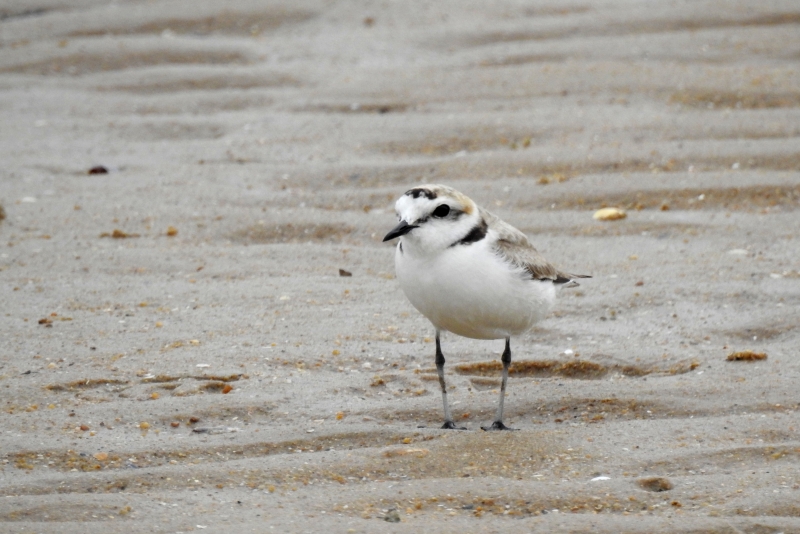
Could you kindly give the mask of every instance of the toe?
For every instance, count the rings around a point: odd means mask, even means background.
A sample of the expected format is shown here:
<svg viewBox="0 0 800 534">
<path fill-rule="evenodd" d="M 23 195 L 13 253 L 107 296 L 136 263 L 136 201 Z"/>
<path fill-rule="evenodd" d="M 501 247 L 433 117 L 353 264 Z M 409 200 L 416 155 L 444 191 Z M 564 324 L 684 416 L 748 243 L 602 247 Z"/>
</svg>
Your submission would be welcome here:
<svg viewBox="0 0 800 534">
<path fill-rule="evenodd" d="M 485 427 L 480 427 L 485 431 L 514 431 L 519 429 L 510 428 L 504 425 L 503 421 L 494 421 L 491 426 Z"/>
</svg>

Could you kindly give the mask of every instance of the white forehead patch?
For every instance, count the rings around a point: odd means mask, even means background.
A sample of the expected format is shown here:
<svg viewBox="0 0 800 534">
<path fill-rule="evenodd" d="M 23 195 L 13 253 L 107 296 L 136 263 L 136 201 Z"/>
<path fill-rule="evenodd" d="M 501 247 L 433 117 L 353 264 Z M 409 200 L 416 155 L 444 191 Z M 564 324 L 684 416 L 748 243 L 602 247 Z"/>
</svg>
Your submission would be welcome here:
<svg viewBox="0 0 800 534">
<path fill-rule="evenodd" d="M 402 195 L 397 201 L 395 205 L 395 211 L 401 219 L 407 222 L 414 222 L 423 217 L 427 216 L 437 202 L 436 200 L 431 200 L 423 196 L 415 198 L 407 195 Z"/>
</svg>

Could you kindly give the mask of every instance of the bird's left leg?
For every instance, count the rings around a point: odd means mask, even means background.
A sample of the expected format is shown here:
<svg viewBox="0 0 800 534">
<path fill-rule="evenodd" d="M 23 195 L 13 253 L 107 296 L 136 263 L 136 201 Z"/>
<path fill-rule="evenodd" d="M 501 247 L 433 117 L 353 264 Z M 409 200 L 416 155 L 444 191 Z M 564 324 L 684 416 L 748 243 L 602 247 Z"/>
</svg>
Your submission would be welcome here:
<svg viewBox="0 0 800 534">
<path fill-rule="evenodd" d="M 495 419 L 491 426 L 487 427 L 481 427 L 484 431 L 505 430 L 518 430 L 512 428 L 506 427 L 502 421 L 503 417 L 504 400 L 508 376 L 508 372 L 511 361 L 510 338 L 506 338 L 505 348 L 501 358 L 501 361 L 503 365 L 502 377 L 499 402 Z"/>
<path fill-rule="evenodd" d="M 435 340 L 436 344 L 436 357 L 435 361 L 437 369 L 439 381 L 441 389 L 445 421 L 441 429 L 449 429 L 466 430 L 466 427 L 457 427 L 454 422 L 451 414 L 447 398 L 446 385 L 444 375 L 444 369 L 445 359 L 441 350 L 440 339 L 440 333 L 437 328 Z"/>
</svg>

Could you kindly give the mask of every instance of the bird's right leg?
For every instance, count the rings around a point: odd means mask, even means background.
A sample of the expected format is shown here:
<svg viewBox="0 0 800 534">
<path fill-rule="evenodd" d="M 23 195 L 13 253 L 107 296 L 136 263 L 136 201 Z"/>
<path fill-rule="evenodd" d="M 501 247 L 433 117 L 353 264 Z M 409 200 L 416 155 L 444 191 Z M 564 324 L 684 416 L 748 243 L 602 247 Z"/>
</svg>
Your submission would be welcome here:
<svg viewBox="0 0 800 534">
<path fill-rule="evenodd" d="M 447 394 L 444 373 L 444 369 L 445 359 L 441 350 L 440 339 L 440 333 L 437 329 L 435 338 L 436 344 L 436 357 L 435 361 L 437 369 L 442 395 L 445 422 L 441 428 L 444 429 L 453 429 L 466 430 L 466 427 L 456 427 L 450 411 L 447 399 Z"/>
</svg>

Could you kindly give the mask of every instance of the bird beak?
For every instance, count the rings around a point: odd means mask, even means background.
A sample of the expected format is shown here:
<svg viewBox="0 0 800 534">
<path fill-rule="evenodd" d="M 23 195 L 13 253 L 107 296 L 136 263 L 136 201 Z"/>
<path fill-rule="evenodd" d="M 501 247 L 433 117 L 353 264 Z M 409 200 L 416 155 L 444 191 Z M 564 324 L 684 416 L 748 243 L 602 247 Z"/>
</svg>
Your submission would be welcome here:
<svg viewBox="0 0 800 534">
<path fill-rule="evenodd" d="M 419 227 L 416 225 L 411 225 L 406 222 L 401 220 L 399 224 L 392 229 L 383 239 L 383 242 L 402 236 L 408 233 L 412 230 Z"/>
</svg>

